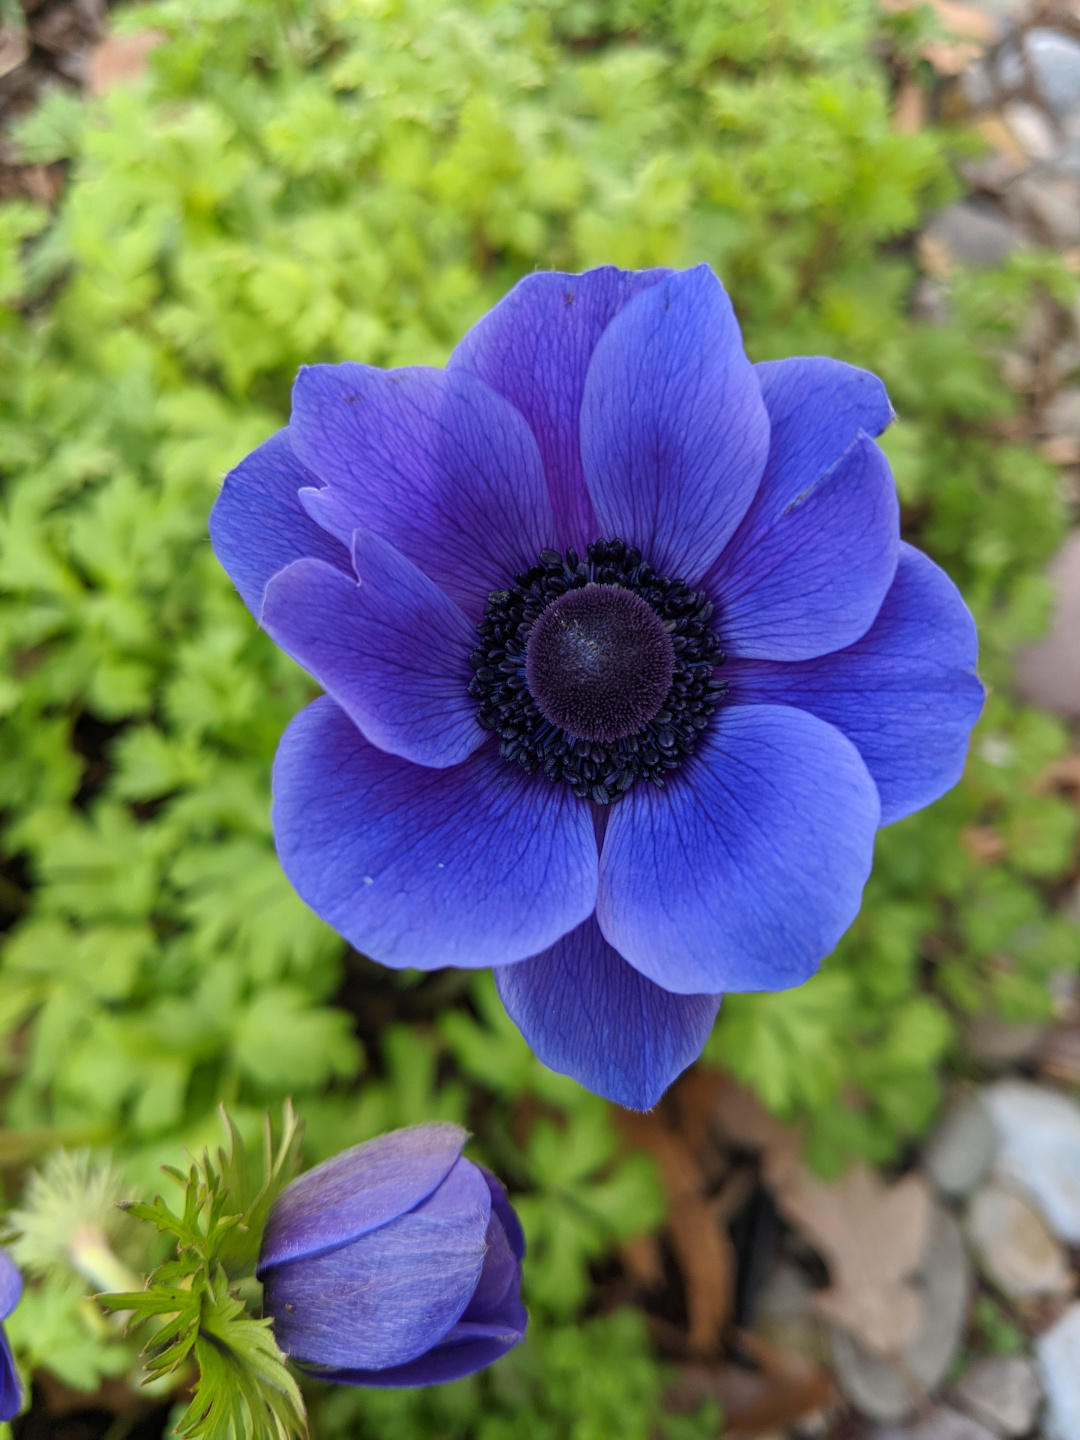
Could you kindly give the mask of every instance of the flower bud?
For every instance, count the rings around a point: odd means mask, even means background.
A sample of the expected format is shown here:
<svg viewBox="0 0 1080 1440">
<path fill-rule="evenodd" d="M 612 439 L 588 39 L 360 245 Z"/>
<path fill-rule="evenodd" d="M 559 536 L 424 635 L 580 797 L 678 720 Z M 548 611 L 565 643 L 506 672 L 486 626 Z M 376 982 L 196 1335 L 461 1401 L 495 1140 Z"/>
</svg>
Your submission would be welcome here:
<svg viewBox="0 0 1080 1440">
<path fill-rule="evenodd" d="M 271 1318 L 279 1347 L 313 1374 L 336 1383 L 379 1386 L 416 1386 L 452 1380 L 490 1364 L 523 1339 L 527 1318 L 519 1295 L 524 1236 L 499 1180 L 461 1155 L 467 1132 L 452 1123 L 431 1123 L 399 1130 L 349 1149 L 298 1177 L 283 1191 L 270 1212 L 256 1272 L 264 1287 L 263 1311 Z"/>
</svg>

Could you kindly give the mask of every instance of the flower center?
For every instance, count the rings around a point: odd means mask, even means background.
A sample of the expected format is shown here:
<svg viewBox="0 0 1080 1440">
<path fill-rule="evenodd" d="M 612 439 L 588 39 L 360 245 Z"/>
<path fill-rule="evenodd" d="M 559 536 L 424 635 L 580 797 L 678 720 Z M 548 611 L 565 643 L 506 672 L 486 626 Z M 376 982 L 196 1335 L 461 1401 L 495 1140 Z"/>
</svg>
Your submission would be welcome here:
<svg viewBox="0 0 1080 1440">
<path fill-rule="evenodd" d="M 549 549 L 507 589 L 491 592 L 477 631 L 480 643 L 470 658 L 475 674 L 468 690 L 478 702 L 477 721 L 500 736 L 500 755 L 533 773 L 542 766 L 549 779 L 568 783 L 576 795 L 603 805 L 621 798 L 640 777 L 662 787 L 667 776 L 689 755 L 727 688 L 713 674 L 724 658 L 711 623 L 713 607 L 704 591 L 693 591 L 684 582 L 657 575 L 638 551 L 619 539 L 590 543 L 584 561 L 570 548 L 564 557 Z"/>
<path fill-rule="evenodd" d="M 616 585 L 592 583 L 563 595 L 552 601 L 532 626 L 526 649 L 526 679 L 540 714 L 571 737 L 608 745 L 641 729 L 659 710 L 671 686 L 675 657 L 670 634 L 652 607 L 635 592 Z"/>
</svg>

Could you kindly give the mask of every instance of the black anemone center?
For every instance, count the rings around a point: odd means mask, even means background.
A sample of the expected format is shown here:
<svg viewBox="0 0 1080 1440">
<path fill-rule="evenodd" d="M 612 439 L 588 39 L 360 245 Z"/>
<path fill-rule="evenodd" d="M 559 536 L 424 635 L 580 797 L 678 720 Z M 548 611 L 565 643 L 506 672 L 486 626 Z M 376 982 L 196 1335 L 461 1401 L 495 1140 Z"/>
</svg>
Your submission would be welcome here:
<svg viewBox="0 0 1080 1440">
<path fill-rule="evenodd" d="M 478 628 L 479 645 L 470 658 L 475 674 L 468 690 L 478 700 L 477 721 L 500 736 L 500 754 L 532 773 L 542 767 L 550 780 L 566 782 L 576 795 L 604 805 L 618 799 L 640 778 L 663 787 L 666 776 L 689 756 L 726 688 L 713 674 L 724 658 L 711 623 L 713 607 L 704 591 L 694 591 L 682 581 L 658 575 L 638 551 L 619 540 L 590 543 L 584 561 L 570 548 L 564 557 L 548 549 L 506 589 L 491 592 Z"/>
<path fill-rule="evenodd" d="M 671 637 L 654 610 L 635 592 L 618 586 L 593 584 L 564 594 L 551 602 L 532 627 L 526 650 L 526 679 L 541 715 L 573 737 L 608 745 L 639 730 L 659 711 L 671 685 L 675 660 Z"/>
</svg>

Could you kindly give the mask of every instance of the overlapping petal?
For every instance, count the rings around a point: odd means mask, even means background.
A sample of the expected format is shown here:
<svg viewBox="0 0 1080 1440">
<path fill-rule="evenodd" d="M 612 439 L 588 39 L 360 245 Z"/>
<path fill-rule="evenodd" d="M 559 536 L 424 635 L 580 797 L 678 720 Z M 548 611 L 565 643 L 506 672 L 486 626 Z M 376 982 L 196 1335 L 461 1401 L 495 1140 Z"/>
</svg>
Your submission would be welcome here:
<svg viewBox="0 0 1080 1440">
<path fill-rule="evenodd" d="M 499 1217 L 492 1211 L 486 1234 L 486 1249 L 482 1272 L 476 1288 L 461 1318 L 462 1323 L 485 1323 L 499 1311 L 519 1272 L 519 1263 L 512 1251 Z"/>
<path fill-rule="evenodd" d="M 863 635 L 872 623 L 893 580 L 899 553 L 899 506 L 892 475 L 883 452 L 866 435 L 858 435 L 829 469 L 804 485 L 799 464 L 771 466 L 749 512 L 705 582 L 718 607 L 717 622 L 726 654 L 778 660 L 803 660 L 847 646 Z"/>
<path fill-rule="evenodd" d="M 606 941 L 594 916 L 544 953 L 515 965 L 495 969 L 495 977 L 502 1002 L 537 1056 L 552 1069 L 571 1075 L 594 1092 L 632 1109 L 651 1109 L 669 1085 L 700 1054 L 719 1007 L 720 995 L 670 993 L 631 965 Z"/>
<path fill-rule="evenodd" d="M 526 1246 L 525 1237 L 518 1217 L 510 1203 L 505 1188 L 500 1180 L 484 1166 L 478 1164 L 478 1168 L 484 1176 L 491 1192 L 493 1213 L 498 1216 L 511 1249 L 519 1262 L 524 1258 Z"/>
<path fill-rule="evenodd" d="M 627 272 L 608 266 L 577 275 L 552 272 L 528 275 L 467 333 L 450 358 L 449 367 L 470 371 L 517 408 L 529 423 L 540 449 L 561 547 L 574 546 L 581 555 L 599 535 L 581 464 L 580 413 L 586 375 L 597 342 L 614 317 L 635 295 L 672 273 L 666 270 Z"/>
<path fill-rule="evenodd" d="M 501 759 L 489 742 L 461 764 L 445 770 L 417 766 L 373 747 L 330 697 L 322 697 L 297 716 L 284 734 L 275 764 L 273 821 L 279 856 L 290 881 L 308 905 L 360 950 L 393 967 L 489 966 L 538 953 L 591 914 L 596 895 L 597 857 L 591 815 L 566 787 L 539 782 Z"/>
<path fill-rule="evenodd" d="M 487 738 L 476 720 L 476 705 L 467 692 L 471 674 L 467 656 L 476 644 L 476 632 L 462 612 L 437 585 L 387 542 L 370 531 L 357 530 L 353 539 L 354 580 L 320 560 L 298 560 L 276 575 L 267 586 L 261 623 L 274 640 L 313 675 L 376 747 L 421 765 L 443 767 L 462 762 Z"/>
<path fill-rule="evenodd" d="M 265 1310 L 274 1317 L 275 1336 L 282 1349 L 299 1360 L 352 1369 L 375 1369 L 407 1363 L 437 1344 L 464 1312 L 479 1282 L 485 1254 L 485 1237 L 491 1213 L 490 1192 L 480 1172 L 466 1160 L 458 1160 L 440 1186 L 415 1209 L 394 1219 L 376 1231 L 338 1249 L 273 1266 L 263 1272 Z"/>
<path fill-rule="evenodd" d="M 876 787 L 854 745 L 834 727 L 801 710 L 766 705 L 721 707 L 693 755 L 662 791 L 638 785 L 614 808 L 604 840 L 597 917 L 606 939 L 637 969 L 663 987 L 684 994 L 781 989 L 805 981 L 855 917 L 870 868 L 880 806 Z"/>
<path fill-rule="evenodd" d="M 389 1388 L 444 1383 L 480 1369 L 498 1359 L 524 1337 L 528 1318 L 520 1297 L 520 1258 L 513 1235 L 506 1234 L 495 1193 L 501 1194 L 506 1210 L 512 1218 L 512 1230 L 520 1234 L 520 1223 L 506 1202 L 500 1183 L 477 1166 L 492 1187 L 492 1212 L 486 1237 L 487 1249 L 480 1281 L 463 1314 L 435 1346 L 411 1362 L 382 1370 L 334 1370 L 321 1375 L 338 1383 Z"/>
<path fill-rule="evenodd" d="M 796 664 L 730 659 L 721 672 L 730 687 L 725 703 L 734 705 L 783 704 L 799 707 L 831 723 L 850 738 L 862 756 L 881 796 L 881 824 L 888 824 L 932 802 L 956 783 L 962 773 L 970 731 L 980 712 L 985 692 L 975 673 L 977 634 L 974 621 L 953 582 L 926 555 L 904 544 L 893 583 L 870 630 L 850 648 Z"/>
<path fill-rule="evenodd" d="M 4 1250 L 0 1250 L 0 1321 L 5 1319 L 13 1312 L 21 1297 L 23 1288 L 23 1279 L 19 1269 Z"/>
<path fill-rule="evenodd" d="M 357 528 L 367 528 L 382 536 L 440 586 L 475 622 L 489 591 L 507 583 L 558 538 L 541 460 L 532 432 L 519 411 L 470 373 L 416 368 L 387 372 L 358 363 L 305 367 L 296 380 L 289 431 L 293 451 L 325 486 L 301 492 L 308 515 L 346 546 Z"/>
<path fill-rule="evenodd" d="M 461 1127 L 447 1122 L 433 1122 L 395 1131 L 350 1148 L 296 1177 L 278 1197 L 269 1215 L 260 1250 L 259 1274 L 280 1263 L 335 1249 L 385 1225 L 398 1216 L 412 1210 L 436 1190 L 459 1159 L 468 1134 Z"/>
<path fill-rule="evenodd" d="M 883 382 L 873 373 L 828 357 L 797 357 L 761 363 L 754 366 L 770 421 L 770 447 L 766 470 L 766 494 L 776 488 L 790 501 L 799 496 L 842 457 L 860 432 L 871 438 L 878 436 L 895 417 Z"/>
<path fill-rule="evenodd" d="M 581 449 L 585 476 L 602 537 L 618 537 L 639 548 L 658 572 L 696 585 L 714 562 L 745 513 L 761 479 L 769 445 L 769 425 L 757 377 L 744 352 L 731 302 L 707 265 L 663 279 L 634 298 L 616 316 L 597 343 L 587 375 L 581 409 Z"/>
<path fill-rule="evenodd" d="M 0 1422 L 12 1420 L 22 1408 L 22 1390 L 11 1346 L 6 1334 L 0 1327 Z"/>
<path fill-rule="evenodd" d="M 524 1306 L 519 1328 L 486 1326 L 483 1334 L 464 1333 L 466 1326 L 454 1327 L 451 1336 L 416 1359 L 404 1365 L 378 1370 L 345 1369 L 320 1372 L 322 1378 L 336 1383 L 379 1388 L 403 1388 L 447 1383 L 484 1368 L 500 1358 L 522 1340 L 525 1329 Z"/>
<path fill-rule="evenodd" d="M 317 479 L 298 462 L 289 444 L 289 431 L 281 430 L 250 454 L 227 477 L 210 514 L 209 527 L 214 552 L 251 612 L 259 619 L 266 582 L 277 572 L 302 557 L 315 557 L 349 575 L 351 571 L 348 546 L 325 531 L 308 516 L 298 496 L 301 489 L 315 484 Z"/>
<path fill-rule="evenodd" d="M 23 1397 L 17 1369 L 9 1341 L 5 1332 L 0 1327 L 0 1423 L 14 1418 L 22 1408 Z M 16 1307 L 22 1295 L 23 1283 L 20 1271 L 4 1250 L 0 1250 L 0 1321 L 6 1319 Z"/>
</svg>

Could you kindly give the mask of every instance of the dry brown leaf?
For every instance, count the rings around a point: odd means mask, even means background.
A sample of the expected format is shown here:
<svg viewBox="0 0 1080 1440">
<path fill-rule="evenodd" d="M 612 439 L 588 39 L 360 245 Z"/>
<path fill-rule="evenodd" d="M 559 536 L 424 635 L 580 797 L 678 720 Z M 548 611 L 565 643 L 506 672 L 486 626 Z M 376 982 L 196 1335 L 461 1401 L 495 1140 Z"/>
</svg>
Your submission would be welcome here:
<svg viewBox="0 0 1080 1440">
<path fill-rule="evenodd" d="M 884 1355 L 895 1353 L 912 1339 L 922 1319 L 921 1298 L 909 1281 L 923 1256 L 930 1214 L 930 1195 L 920 1176 L 910 1175 L 890 1187 L 869 1167 L 861 1163 L 852 1166 L 840 1181 L 828 1185 L 799 1166 L 775 1194 L 779 1209 L 819 1250 L 829 1269 L 832 1286 L 814 1297 L 820 1311 L 849 1331 L 871 1352 Z"/>
<path fill-rule="evenodd" d="M 687 1345 L 692 1355 L 712 1356 L 719 1350 L 721 1334 L 733 1310 L 735 1258 L 729 1235 L 717 1225 L 710 1204 L 699 1196 L 683 1195 L 672 1207 L 667 1223 L 672 1249 L 685 1283 L 688 1326 Z"/>
<path fill-rule="evenodd" d="M 985 117 L 974 127 L 992 149 L 1018 168 L 1026 168 L 1029 162 L 1029 158 L 1011 130 L 1001 117 L 996 115 Z"/>
<path fill-rule="evenodd" d="M 926 94 L 921 84 L 913 80 L 906 80 L 901 85 L 897 93 L 893 112 L 892 123 L 893 129 L 901 134 L 916 134 L 923 128 L 927 116 Z"/>
<path fill-rule="evenodd" d="M 962 3 L 958 0 L 929 0 L 942 24 L 956 35 L 986 43 L 993 41 L 996 36 L 996 23 L 983 9 L 974 4 Z"/>
<path fill-rule="evenodd" d="M 649 1290 L 662 1284 L 664 1276 L 662 1258 L 656 1237 L 648 1232 L 620 1242 L 619 1253 L 624 1267 L 631 1279 L 644 1289 Z"/>
<path fill-rule="evenodd" d="M 1045 460 L 1054 465 L 1069 466 L 1080 463 L 1080 441 L 1075 436 L 1062 434 L 1051 437 L 1040 446 L 1040 453 Z"/>
<path fill-rule="evenodd" d="M 981 864 L 996 864 L 1006 856 L 1005 842 L 992 825 L 969 825 L 960 832 L 960 843 L 969 856 Z"/>
<path fill-rule="evenodd" d="M 663 1184 L 669 1198 L 674 1201 L 686 1194 L 702 1194 L 705 1183 L 701 1169 L 685 1141 L 677 1134 L 668 1128 L 657 1114 L 626 1111 L 612 1107 L 612 1115 L 617 1125 L 632 1147 L 650 1152 L 658 1163 Z"/>
<path fill-rule="evenodd" d="M 686 1367 L 668 1399 L 669 1408 L 693 1410 L 709 1397 L 717 1400 L 723 1410 L 725 1422 L 725 1440 L 784 1432 L 788 1426 L 832 1407 L 837 1400 L 835 1388 L 827 1375 L 820 1371 L 793 1373 L 785 1369 L 750 1369 L 740 1365 L 726 1364 L 713 1369 Z"/>
<path fill-rule="evenodd" d="M 734 1256 L 729 1236 L 716 1222 L 711 1203 L 704 1198 L 707 1180 L 684 1135 L 673 1130 L 655 1113 L 615 1112 L 618 1124 L 631 1144 L 654 1155 L 671 1204 L 667 1224 L 671 1245 L 685 1285 L 688 1323 L 687 1346 L 691 1353 L 706 1356 L 717 1353 L 722 1332 L 731 1314 L 734 1296 Z"/>
<path fill-rule="evenodd" d="M 719 1084 L 713 1103 L 712 1115 L 715 1122 L 732 1145 L 760 1153 L 762 1176 L 766 1184 L 775 1189 L 797 1163 L 801 1147 L 801 1134 L 797 1128 L 785 1124 L 769 1114 L 753 1092 L 727 1076 L 718 1075 Z"/>
<path fill-rule="evenodd" d="M 707 1146 L 716 1116 L 716 1107 L 729 1083 L 728 1079 L 720 1072 L 704 1064 L 695 1064 L 684 1072 L 668 1093 L 678 1117 L 677 1129 L 698 1156 Z"/>
<path fill-rule="evenodd" d="M 1037 1065 L 1041 1075 L 1071 1085 L 1080 1085 L 1080 1026 L 1074 1024 L 1054 1027 L 1043 1040 L 1037 1056 Z"/>
<path fill-rule="evenodd" d="M 0 76 L 5 75 L 25 62 L 29 55 L 30 49 L 29 41 L 25 29 L 13 29 L 0 25 Z"/>
<path fill-rule="evenodd" d="M 146 69 L 146 57 L 165 37 L 159 32 L 149 30 L 133 35 L 110 34 L 93 51 L 90 59 L 88 81 L 91 95 L 103 95 L 119 83 L 138 79 Z"/>
<path fill-rule="evenodd" d="M 975 5 L 953 0 L 930 0 L 930 4 L 947 35 L 927 42 L 922 48 L 922 54 L 941 75 L 958 75 L 980 55 L 985 46 L 995 39 L 996 28 L 993 20 Z M 924 0 L 881 0 L 882 8 L 889 13 L 901 13 L 922 4 Z"/>
<path fill-rule="evenodd" d="M 1058 789 L 1080 789 L 1080 755 L 1071 755 L 1050 763 L 1039 777 L 1038 788 L 1043 791 Z"/>
<path fill-rule="evenodd" d="M 947 246 L 939 237 L 923 232 L 916 239 L 916 256 L 920 269 L 931 278 L 938 280 L 945 280 L 952 276 L 956 269 L 956 260 Z"/>
</svg>

